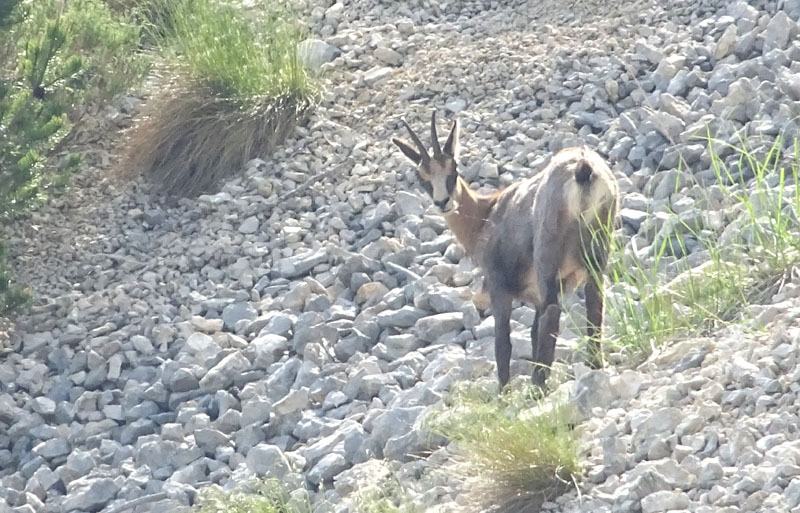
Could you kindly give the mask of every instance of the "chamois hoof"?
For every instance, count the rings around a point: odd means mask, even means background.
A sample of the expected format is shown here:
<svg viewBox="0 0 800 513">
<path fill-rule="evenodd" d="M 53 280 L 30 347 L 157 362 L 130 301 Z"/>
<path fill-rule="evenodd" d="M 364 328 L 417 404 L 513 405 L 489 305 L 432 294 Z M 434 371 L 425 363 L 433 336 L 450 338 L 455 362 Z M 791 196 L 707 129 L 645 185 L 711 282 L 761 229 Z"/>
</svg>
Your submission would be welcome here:
<svg viewBox="0 0 800 513">
<path fill-rule="evenodd" d="M 532 373 L 532 383 L 540 388 L 544 388 L 545 383 L 549 373 L 547 368 L 541 365 L 537 365 L 534 369 Z"/>
</svg>

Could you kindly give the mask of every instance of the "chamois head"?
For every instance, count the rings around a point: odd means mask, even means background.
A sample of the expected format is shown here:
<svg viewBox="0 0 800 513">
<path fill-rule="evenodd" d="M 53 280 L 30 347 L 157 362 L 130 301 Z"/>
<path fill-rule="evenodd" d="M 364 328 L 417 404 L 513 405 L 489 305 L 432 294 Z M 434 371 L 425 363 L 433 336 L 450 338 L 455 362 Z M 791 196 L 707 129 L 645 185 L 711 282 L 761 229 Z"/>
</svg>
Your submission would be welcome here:
<svg viewBox="0 0 800 513">
<path fill-rule="evenodd" d="M 443 148 L 440 147 L 436 129 L 436 112 L 434 111 L 431 118 L 431 134 L 433 155 L 429 155 L 424 144 L 405 121 L 401 121 L 408 131 L 416 147 L 412 147 L 409 143 L 395 137 L 391 141 L 412 161 L 417 165 L 417 172 L 422 186 L 431 197 L 435 205 L 445 214 L 455 211 L 459 207 L 455 194 L 458 174 L 457 169 L 457 161 L 459 148 L 458 139 L 459 126 L 458 121 L 454 121 L 453 125 Z"/>
</svg>

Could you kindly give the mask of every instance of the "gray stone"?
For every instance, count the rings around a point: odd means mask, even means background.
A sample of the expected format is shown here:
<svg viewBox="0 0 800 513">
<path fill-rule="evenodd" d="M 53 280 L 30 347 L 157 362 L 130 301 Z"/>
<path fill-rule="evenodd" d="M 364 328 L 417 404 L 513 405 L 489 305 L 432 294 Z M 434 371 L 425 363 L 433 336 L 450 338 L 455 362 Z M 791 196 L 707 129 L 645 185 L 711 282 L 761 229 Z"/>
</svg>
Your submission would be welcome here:
<svg viewBox="0 0 800 513">
<path fill-rule="evenodd" d="M 385 355 L 378 355 L 389 361 L 393 361 L 403 356 L 408 353 L 421 347 L 424 345 L 424 341 L 413 334 L 401 334 L 387 337 L 384 343 L 386 350 Z"/>
<path fill-rule="evenodd" d="M 241 427 L 245 427 L 251 424 L 257 423 L 262 424 L 269 422 L 273 407 L 272 402 L 265 398 L 261 397 L 255 397 L 243 402 L 240 421 Z"/>
<path fill-rule="evenodd" d="M 277 446 L 264 443 L 260 443 L 248 450 L 245 462 L 248 469 L 259 477 L 270 478 L 281 480 L 290 472 L 291 468 L 288 460 L 282 451 Z"/>
<path fill-rule="evenodd" d="M 312 292 L 308 283 L 302 281 L 294 284 L 287 293 L 283 295 L 281 303 L 282 307 L 287 309 L 299 312 L 303 310 L 306 301 L 311 296 Z"/>
<path fill-rule="evenodd" d="M 387 410 L 377 415 L 373 423 L 371 433 L 372 435 L 371 440 L 374 446 L 380 450 L 381 454 L 389 439 L 398 437 L 403 435 L 410 431 L 419 416 L 426 407 L 418 406 L 420 407 L 412 407 L 396 408 L 391 410 Z"/>
<path fill-rule="evenodd" d="M 62 513 L 68 513 L 74 511 L 94 512 L 99 511 L 115 498 L 120 489 L 119 485 L 112 478 L 92 478 L 84 477 L 72 481 L 67 488 L 67 493 L 61 507 Z"/>
<path fill-rule="evenodd" d="M 638 232 L 641 225 L 648 216 L 647 212 L 625 208 L 624 208 L 619 211 L 620 217 L 624 223 L 630 226 L 634 231 Z"/>
<path fill-rule="evenodd" d="M 688 495 L 680 491 L 661 490 L 648 495 L 641 500 L 642 513 L 657 513 L 671 511 L 685 510 L 689 508 L 690 502 Z"/>
<path fill-rule="evenodd" d="M 194 355 L 209 356 L 217 352 L 221 349 L 214 341 L 212 337 L 204 333 L 197 332 L 192 334 L 186 339 L 185 346 L 186 350 Z"/>
<path fill-rule="evenodd" d="M 379 325 L 383 328 L 391 327 L 396 328 L 410 328 L 421 318 L 428 314 L 426 311 L 410 306 L 405 306 L 398 310 L 386 310 L 378 314 L 376 319 Z"/>
<path fill-rule="evenodd" d="M 363 75 L 364 80 L 368 86 L 374 86 L 378 84 L 390 76 L 392 72 L 392 68 L 388 67 L 376 66 L 366 71 Z"/>
<path fill-rule="evenodd" d="M 718 59 L 722 59 L 732 54 L 737 40 L 738 32 L 736 25 L 730 24 L 723 32 L 717 42 L 714 52 L 714 57 Z"/>
<path fill-rule="evenodd" d="M 309 39 L 303 41 L 298 44 L 298 56 L 305 65 L 312 70 L 319 71 L 322 65 L 332 61 L 342 54 L 340 49 L 321 40 L 317 39 Z"/>
<path fill-rule="evenodd" d="M 53 438 L 40 443 L 33 448 L 33 452 L 48 460 L 69 454 L 70 450 L 70 446 L 67 440 L 62 438 Z"/>
<path fill-rule="evenodd" d="M 764 33 L 763 54 L 765 55 L 770 51 L 774 49 L 785 49 L 789 42 L 790 38 L 797 34 L 797 24 L 783 11 L 778 11 L 769 22 Z"/>
<path fill-rule="evenodd" d="M 656 69 L 653 74 L 653 80 L 660 91 L 666 91 L 669 86 L 671 81 L 685 64 L 685 57 L 681 55 L 673 55 L 664 58 L 660 58 L 655 62 L 658 64 Z M 657 54 L 661 54 L 659 51 L 654 49 Z"/>
<path fill-rule="evenodd" d="M 41 396 L 34 399 L 32 405 L 35 412 L 41 415 L 51 415 L 55 413 L 56 409 L 56 403 L 51 399 L 47 397 Z"/>
<path fill-rule="evenodd" d="M 328 262 L 329 256 L 326 248 L 322 247 L 312 251 L 307 252 L 287 258 L 281 260 L 277 265 L 279 275 L 284 278 L 291 279 L 306 275 L 315 267 L 320 264 Z"/>
<path fill-rule="evenodd" d="M 208 473 L 208 462 L 204 459 L 199 459 L 180 469 L 173 472 L 169 479 L 169 484 L 176 483 L 192 485 L 206 480 Z"/>
<path fill-rule="evenodd" d="M 684 417 L 683 412 L 678 408 L 668 407 L 659 409 L 651 413 L 634 431 L 634 435 L 635 439 L 640 441 L 661 433 L 672 433 Z"/>
<path fill-rule="evenodd" d="M 625 471 L 627 466 L 627 445 L 623 440 L 615 436 L 607 437 L 603 442 L 603 463 L 604 471 L 610 475 L 619 474 Z"/>
<path fill-rule="evenodd" d="M 226 447 L 231 445 L 231 441 L 227 435 L 215 429 L 198 429 L 194 431 L 195 442 L 200 448 L 204 450 L 207 456 L 213 457 L 218 447 Z"/>
<path fill-rule="evenodd" d="M 96 466 L 94 459 L 90 453 L 80 449 L 74 449 L 68 456 L 65 464 L 58 468 L 57 471 L 62 481 L 67 484 L 75 480 L 88 474 L 90 470 Z"/>
<path fill-rule="evenodd" d="M 206 334 L 213 334 L 223 330 L 224 322 L 222 319 L 210 319 L 200 316 L 192 316 L 191 323 L 194 328 Z"/>
<path fill-rule="evenodd" d="M 405 191 L 398 191 L 394 198 L 398 212 L 401 216 L 412 215 L 420 216 L 424 213 L 424 209 L 421 198 L 416 194 Z"/>
<path fill-rule="evenodd" d="M 328 393 L 325 398 L 322 405 L 323 409 L 329 409 L 336 408 L 350 401 L 350 398 L 340 390 L 335 390 Z"/>
<path fill-rule="evenodd" d="M 447 440 L 443 437 L 415 429 L 406 433 L 388 440 L 383 450 L 383 454 L 385 459 L 405 462 L 414 461 L 423 456 L 430 453 L 437 448 L 446 444 Z"/>
<path fill-rule="evenodd" d="M 243 234 L 252 234 L 259 230 L 260 222 L 257 217 L 251 216 L 244 220 L 239 226 L 238 231 Z"/>
<path fill-rule="evenodd" d="M 400 66 L 403 60 L 402 55 L 396 51 L 389 48 L 383 47 L 379 47 L 374 50 L 374 55 L 376 59 L 388 65 L 393 66 Z"/>
<path fill-rule="evenodd" d="M 445 108 L 449 111 L 455 113 L 461 112 L 466 109 L 467 105 L 467 101 L 462 98 L 453 98 L 445 103 Z"/>
<path fill-rule="evenodd" d="M 261 368 L 266 368 L 280 360 L 289 348 L 289 342 L 287 338 L 281 335 L 269 334 L 264 334 L 258 336 L 250 342 L 250 347 L 254 354 L 254 366 Z"/>
<path fill-rule="evenodd" d="M 279 335 L 285 337 L 292 331 L 296 318 L 294 315 L 281 313 L 273 316 L 268 322 L 266 326 L 259 331 L 259 336 L 268 335 Z M 304 303 L 304 298 L 301 299 Z M 306 289 L 309 293 L 311 292 L 307 289 Z"/>
<path fill-rule="evenodd" d="M 615 394 L 611 385 L 611 381 L 607 373 L 602 370 L 592 370 L 583 375 L 575 382 L 573 394 L 573 400 L 584 418 L 591 416 L 592 409 L 596 407 L 606 410 L 615 398 Z"/>
<path fill-rule="evenodd" d="M 344 456 L 337 453 L 331 453 L 323 457 L 306 475 L 307 479 L 314 485 L 319 485 L 323 483 L 332 481 L 335 476 L 350 467 Z"/>
<path fill-rule="evenodd" d="M 238 351 L 227 356 L 210 370 L 200 381 L 200 387 L 206 390 L 214 391 L 224 389 L 228 387 L 233 383 L 234 379 L 242 373 L 250 369 L 250 361 Z"/>
<path fill-rule="evenodd" d="M 135 454 L 137 463 L 141 465 L 146 465 L 153 469 L 167 466 L 178 467 L 182 467 L 199 458 L 203 457 L 204 453 L 198 447 L 187 444 L 173 441 L 157 439 L 153 439 L 154 435 L 141 438 L 137 441 L 138 449 Z"/>
<path fill-rule="evenodd" d="M 344 420 L 336 431 L 306 446 L 302 451 L 303 456 L 312 467 L 326 455 L 338 451 L 343 453 L 347 461 L 356 464 L 367 460 L 367 449 L 369 445 L 365 431 L 359 423 L 351 420 Z"/>
<path fill-rule="evenodd" d="M 131 342 L 134 347 L 139 353 L 147 355 L 152 354 L 154 350 L 153 342 L 148 338 L 143 336 L 136 335 L 138 336 L 131 337 Z"/>
<path fill-rule="evenodd" d="M 231 331 L 233 330 L 237 322 L 244 320 L 254 320 L 258 315 L 257 310 L 249 303 L 241 302 L 243 303 L 234 303 L 225 307 L 222 312 L 222 317 L 225 328 Z"/>
<path fill-rule="evenodd" d="M 274 404 L 274 411 L 279 415 L 286 415 L 307 408 L 310 400 L 309 393 L 307 388 L 302 388 L 300 389 L 290 391 L 284 398 Z"/>
<path fill-rule="evenodd" d="M 796 477 L 789 484 L 784 491 L 783 495 L 786 499 L 787 506 L 790 508 L 795 508 L 800 506 L 800 478 Z"/>
<path fill-rule="evenodd" d="M 425 317 L 418 319 L 414 325 L 414 333 L 422 340 L 428 342 L 433 342 L 443 335 L 450 332 L 459 331 L 464 329 L 463 316 L 462 312 L 448 312 Z"/>
<path fill-rule="evenodd" d="M 378 282 L 368 282 L 358 287 L 355 299 L 357 304 L 367 306 L 375 303 L 389 291 L 388 287 L 382 283 Z"/>
<path fill-rule="evenodd" d="M 199 385 L 199 381 L 195 375 L 190 370 L 183 368 L 178 368 L 169 379 L 169 386 L 172 392 L 181 393 L 197 389 Z"/>
<path fill-rule="evenodd" d="M 674 143 L 678 142 L 680 134 L 685 130 L 686 126 L 684 122 L 679 118 L 673 115 L 663 111 L 654 111 L 649 115 L 649 120 L 655 129 L 671 142 Z"/>
</svg>

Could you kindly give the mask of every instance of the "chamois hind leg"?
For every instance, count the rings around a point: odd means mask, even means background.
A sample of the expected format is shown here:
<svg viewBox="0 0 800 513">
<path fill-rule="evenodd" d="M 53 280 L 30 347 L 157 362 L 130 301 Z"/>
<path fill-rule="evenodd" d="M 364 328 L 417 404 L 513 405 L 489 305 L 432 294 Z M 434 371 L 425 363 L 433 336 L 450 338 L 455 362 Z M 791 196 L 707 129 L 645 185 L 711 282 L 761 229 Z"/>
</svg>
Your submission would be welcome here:
<svg viewBox="0 0 800 513">
<path fill-rule="evenodd" d="M 585 261 L 589 275 L 584 288 L 587 324 L 586 333 L 589 344 L 588 364 L 594 368 L 602 368 L 604 365 L 601 342 L 603 318 L 604 314 L 604 300 L 603 273 L 606 266 L 608 251 L 608 238 L 604 231 L 592 237 L 583 237 L 591 241 L 585 253 Z"/>
<path fill-rule="evenodd" d="M 531 335 L 532 337 L 534 368 L 532 376 L 532 380 L 535 385 L 543 386 L 548 375 L 554 359 L 556 341 L 560 327 L 560 317 L 561 311 L 558 299 L 558 289 L 554 280 L 549 280 L 546 291 L 546 301 L 537 307 Z"/>
<path fill-rule="evenodd" d="M 587 323 L 587 337 L 589 341 L 589 353 L 588 364 L 593 368 L 602 368 L 604 364 L 601 342 L 604 305 L 603 286 L 601 281 L 603 276 L 589 278 L 585 286 L 585 299 Z"/>
<path fill-rule="evenodd" d="M 512 299 L 511 295 L 504 291 L 493 290 L 491 293 L 491 302 L 494 320 L 495 344 L 495 356 L 499 381 L 501 390 L 508 383 L 510 376 L 510 361 L 512 349 L 510 338 L 510 319 L 512 307 Z"/>
</svg>

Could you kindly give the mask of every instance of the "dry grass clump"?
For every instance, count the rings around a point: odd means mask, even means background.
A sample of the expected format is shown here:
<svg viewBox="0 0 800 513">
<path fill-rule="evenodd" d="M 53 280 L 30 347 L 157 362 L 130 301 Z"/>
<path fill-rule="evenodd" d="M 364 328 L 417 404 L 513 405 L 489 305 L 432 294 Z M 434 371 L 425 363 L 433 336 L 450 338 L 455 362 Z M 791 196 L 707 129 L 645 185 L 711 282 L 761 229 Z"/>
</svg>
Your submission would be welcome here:
<svg viewBox="0 0 800 513">
<path fill-rule="evenodd" d="M 237 99 L 221 98 L 199 83 L 189 80 L 185 86 L 162 95 L 152 101 L 146 114 L 133 133 L 127 148 L 127 169 L 135 171 L 144 171 L 158 185 L 159 191 L 168 195 L 191 196 L 211 191 L 221 179 L 240 170 L 250 158 L 270 152 L 291 133 L 297 123 L 305 117 L 310 108 L 311 103 L 288 96 L 273 98 L 266 102 L 244 106 Z"/>
<path fill-rule="evenodd" d="M 297 45 L 305 35 L 304 29 L 294 18 L 289 5 L 278 1 L 256 2 L 248 9 L 212 0 L 139 0 L 140 8 L 159 13 L 149 30 L 164 57 L 172 85 L 152 101 L 143 121 L 136 127 L 129 140 L 125 169 L 144 173 L 153 179 L 159 191 L 168 195 L 192 195 L 210 191 L 220 179 L 238 171 L 250 159 L 271 152 L 308 113 L 316 97 L 316 90 L 298 56 Z"/>
</svg>

